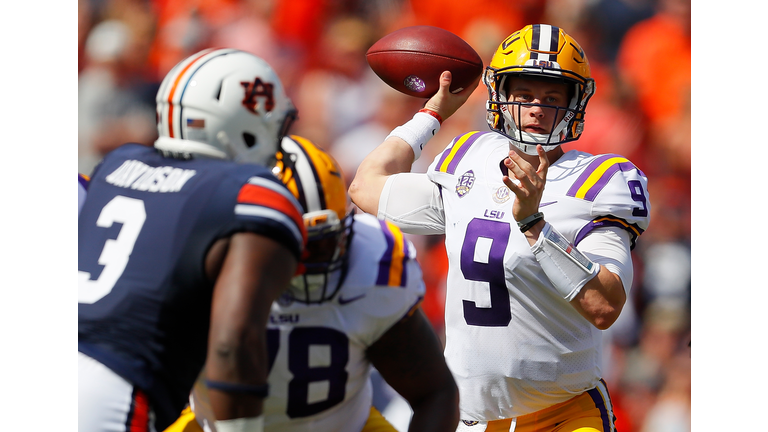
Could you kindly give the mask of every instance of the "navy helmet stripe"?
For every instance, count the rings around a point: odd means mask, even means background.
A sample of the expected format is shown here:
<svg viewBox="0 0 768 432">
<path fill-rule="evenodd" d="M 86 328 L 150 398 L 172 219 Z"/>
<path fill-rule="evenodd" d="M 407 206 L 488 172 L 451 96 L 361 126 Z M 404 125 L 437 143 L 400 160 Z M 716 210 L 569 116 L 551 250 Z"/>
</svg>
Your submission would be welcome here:
<svg viewBox="0 0 768 432">
<path fill-rule="evenodd" d="M 541 29 L 541 25 L 537 24 L 533 25 L 533 35 L 531 43 L 531 49 L 534 50 L 540 50 Z"/>
<path fill-rule="evenodd" d="M 560 34 L 560 28 L 553 26 L 536 24 L 532 26 L 531 55 L 531 59 L 545 59 L 549 61 L 556 61 L 559 44 Z M 548 52 L 553 54 L 542 54 L 539 52 Z"/>
<path fill-rule="evenodd" d="M 551 28 L 551 38 L 549 51 L 555 52 L 550 55 L 550 61 L 557 61 L 557 53 L 559 45 L 560 28 L 553 26 Z"/>
</svg>

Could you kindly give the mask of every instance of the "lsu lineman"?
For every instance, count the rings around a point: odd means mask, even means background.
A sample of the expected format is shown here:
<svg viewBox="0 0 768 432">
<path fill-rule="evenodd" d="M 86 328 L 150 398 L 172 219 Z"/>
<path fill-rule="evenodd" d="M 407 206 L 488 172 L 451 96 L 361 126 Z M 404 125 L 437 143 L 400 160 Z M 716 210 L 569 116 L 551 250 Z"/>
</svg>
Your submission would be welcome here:
<svg viewBox="0 0 768 432">
<path fill-rule="evenodd" d="M 452 376 L 445 363 L 440 342 L 419 306 L 425 289 L 413 246 L 394 225 L 366 214 L 353 215 L 339 166 L 331 156 L 303 138 L 293 136 L 284 138 L 275 171 L 305 209 L 304 218 L 308 233 L 307 254 L 302 261 L 304 275 L 294 277 L 289 291 L 273 304 L 268 329 L 270 394 L 264 405 L 265 431 L 312 432 L 318 431 L 359 432 L 392 432 L 396 431 L 372 405 L 371 365 L 375 366 L 385 380 L 409 402 L 414 412 L 410 427 L 423 431 L 453 431 L 458 420 L 458 392 Z M 190 396 L 190 408 L 165 432 L 213 431 L 213 415 L 208 404 L 205 385 L 199 380 Z"/>
</svg>

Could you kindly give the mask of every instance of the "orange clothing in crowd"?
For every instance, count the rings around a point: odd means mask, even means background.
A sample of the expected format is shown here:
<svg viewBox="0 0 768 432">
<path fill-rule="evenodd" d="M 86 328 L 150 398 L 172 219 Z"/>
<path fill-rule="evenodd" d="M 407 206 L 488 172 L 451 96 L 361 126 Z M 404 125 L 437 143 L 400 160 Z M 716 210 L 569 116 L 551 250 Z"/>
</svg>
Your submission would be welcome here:
<svg viewBox="0 0 768 432">
<path fill-rule="evenodd" d="M 640 106 L 651 126 L 666 118 L 682 116 L 688 108 L 691 82 L 691 40 L 689 28 L 680 20 L 669 14 L 661 13 L 637 24 L 628 31 L 621 46 L 617 60 L 618 67 L 622 75 L 636 90 Z"/>
</svg>

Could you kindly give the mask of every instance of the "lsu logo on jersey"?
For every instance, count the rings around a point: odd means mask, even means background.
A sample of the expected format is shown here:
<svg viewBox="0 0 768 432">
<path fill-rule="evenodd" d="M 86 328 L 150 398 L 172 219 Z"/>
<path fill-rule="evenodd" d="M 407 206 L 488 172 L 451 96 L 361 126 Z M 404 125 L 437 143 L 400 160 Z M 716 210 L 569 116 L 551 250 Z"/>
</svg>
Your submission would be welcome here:
<svg viewBox="0 0 768 432">
<path fill-rule="evenodd" d="M 473 187 L 475 180 L 475 176 L 472 170 L 469 170 L 459 177 L 456 187 L 456 192 L 459 197 L 460 198 L 464 197 L 471 189 Z"/>
</svg>

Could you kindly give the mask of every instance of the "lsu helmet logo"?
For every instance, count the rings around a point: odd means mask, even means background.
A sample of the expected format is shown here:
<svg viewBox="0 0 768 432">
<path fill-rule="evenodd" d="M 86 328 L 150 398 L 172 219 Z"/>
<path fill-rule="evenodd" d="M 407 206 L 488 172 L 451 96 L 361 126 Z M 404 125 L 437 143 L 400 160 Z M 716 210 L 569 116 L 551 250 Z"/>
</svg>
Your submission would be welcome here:
<svg viewBox="0 0 768 432">
<path fill-rule="evenodd" d="M 261 96 L 266 98 L 264 102 L 264 110 L 267 112 L 271 112 L 274 108 L 275 103 L 273 93 L 274 85 L 271 83 L 265 83 L 257 76 L 253 82 L 240 82 L 244 89 L 244 97 L 242 103 L 250 112 L 257 115 L 259 114 L 256 109 L 259 103 L 256 96 Z"/>
</svg>

